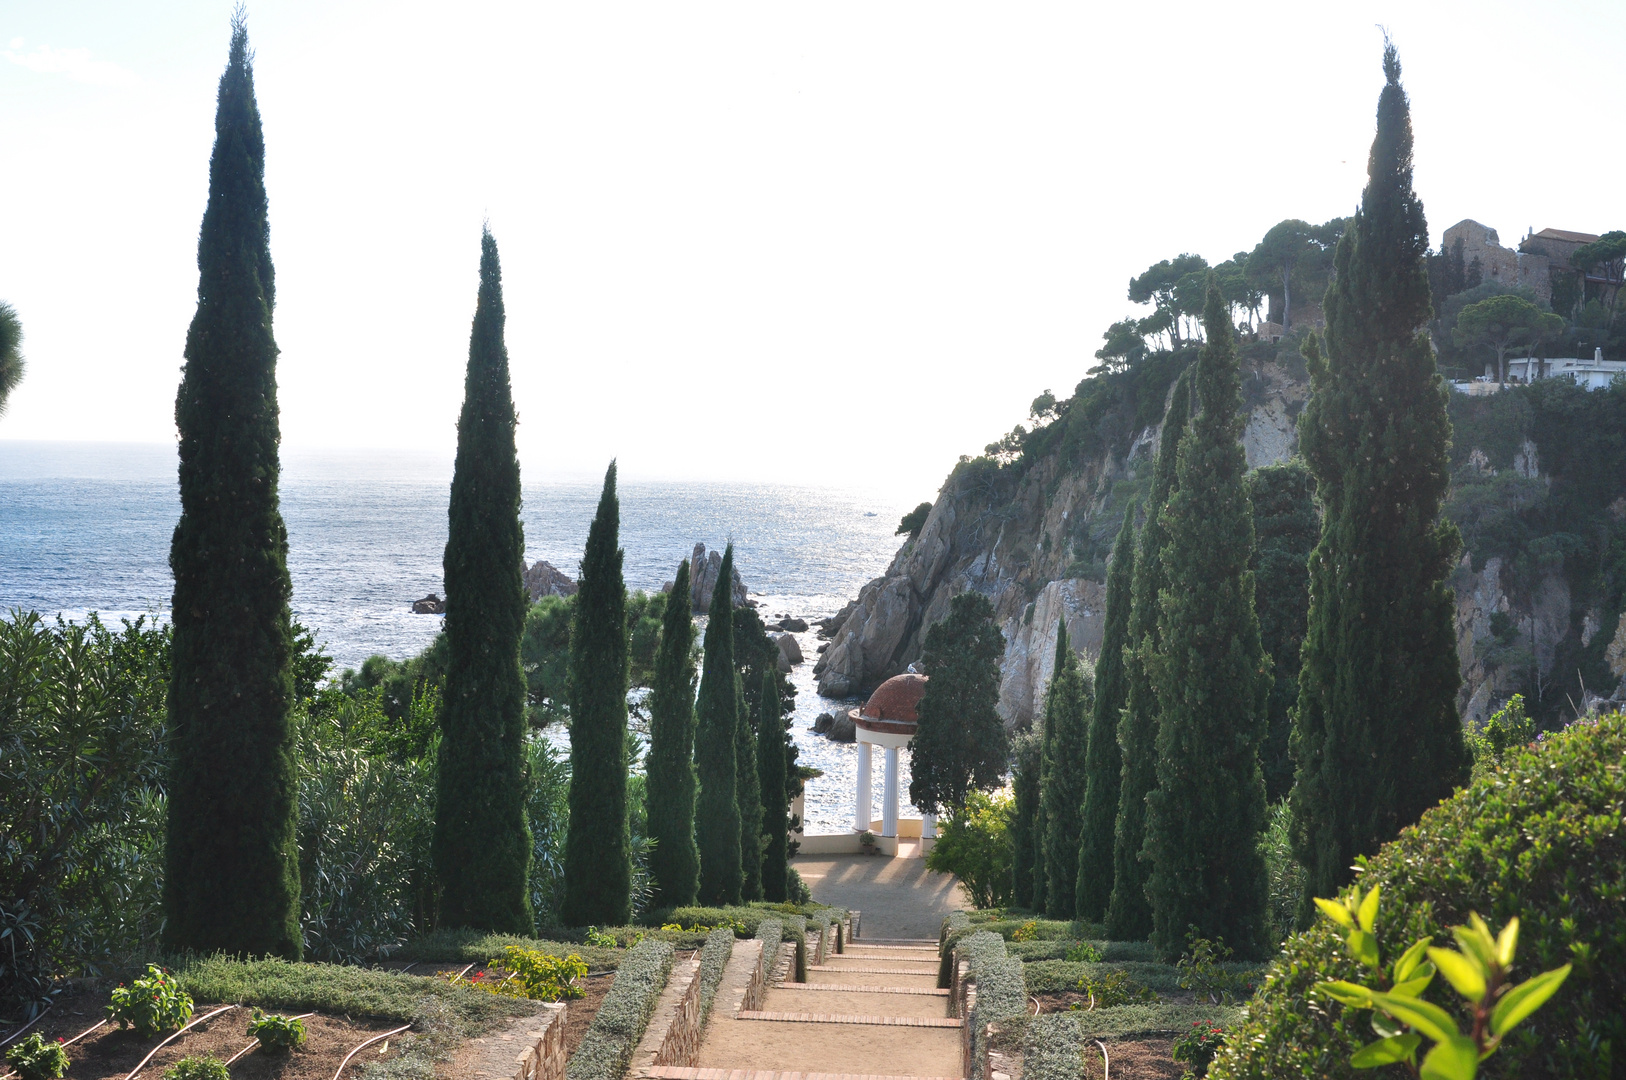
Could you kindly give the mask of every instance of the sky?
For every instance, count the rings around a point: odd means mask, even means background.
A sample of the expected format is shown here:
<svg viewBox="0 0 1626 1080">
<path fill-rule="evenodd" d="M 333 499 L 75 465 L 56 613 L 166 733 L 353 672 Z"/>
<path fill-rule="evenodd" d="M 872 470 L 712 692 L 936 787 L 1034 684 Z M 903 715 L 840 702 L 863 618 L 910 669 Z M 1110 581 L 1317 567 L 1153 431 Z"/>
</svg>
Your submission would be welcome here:
<svg viewBox="0 0 1626 1080">
<path fill-rule="evenodd" d="M 614 456 L 625 478 L 782 481 L 931 497 L 954 462 L 1010 429 L 1045 388 L 1065 397 L 1086 372 L 1108 324 L 1133 313 L 1126 282 L 1153 262 L 1190 250 L 1217 262 L 1252 246 L 1278 219 L 1344 216 L 1358 203 L 1379 88 L 1383 24 L 1399 46 L 1416 129 L 1417 182 L 1433 235 L 1470 216 L 1514 242 L 1533 226 L 1600 232 L 1626 225 L 1619 189 L 1626 151 L 1609 85 L 1626 43 L 1626 4 L 1607 2 L 1077 3 L 846 2 L 446 3 L 258 0 L 247 13 L 266 140 L 283 442 L 290 451 L 363 447 L 451 453 L 476 290 L 481 222 L 488 221 L 500 246 L 525 480 L 596 478 Z M 216 85 L 227 55 L 231 0 L 149 3 L 0 0 L 0 295 L 23 321 L 28 373 L 0 424 L 1 440 L 171 441 L 182 348 L 196 300 L 196 235 L 206 196 Z"/>
</svg>

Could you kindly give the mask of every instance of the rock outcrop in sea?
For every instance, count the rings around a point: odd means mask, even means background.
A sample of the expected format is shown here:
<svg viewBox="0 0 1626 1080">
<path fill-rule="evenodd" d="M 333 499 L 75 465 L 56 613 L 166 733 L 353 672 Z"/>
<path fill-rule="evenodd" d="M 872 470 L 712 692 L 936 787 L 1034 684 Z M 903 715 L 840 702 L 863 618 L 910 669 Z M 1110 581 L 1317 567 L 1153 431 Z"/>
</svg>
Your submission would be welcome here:
<svg viewBox="0 0 1626 1080">
<path fill-rule="evenodd" d="M 523 582 L 533 603 L 546 596 L 571 596 L 577 592 L 578 586 L 574 580 L 545 560 L 540 560 L 524 571 Z"/>
<path fill-rule="evenodd" d="M 691 584 L 691 609 L 699 614 L 709 610 L 713 594 L 721 573 L 722 553 L 714 550 L 708 553 L 705 543 L 695 543 L 690 562 Z M 747 590 L 736 564 L 733 569 L 731 594 L 734 606 L 739 607 L 748 605 Z"/>
</svg>

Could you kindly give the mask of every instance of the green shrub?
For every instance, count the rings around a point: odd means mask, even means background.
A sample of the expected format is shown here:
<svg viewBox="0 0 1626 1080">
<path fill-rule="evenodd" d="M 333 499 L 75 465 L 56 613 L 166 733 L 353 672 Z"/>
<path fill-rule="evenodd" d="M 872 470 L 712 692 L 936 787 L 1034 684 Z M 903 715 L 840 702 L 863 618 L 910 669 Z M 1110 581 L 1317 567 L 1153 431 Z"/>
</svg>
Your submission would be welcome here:
<svg viewBox="0 0 1626 1080">
<path fill-rule="evenodd" d="M 1023 1042 L 1022 1073 L 1024 1080 L 1077 1080 L 1080 1073 L 1080 1059 L 1084 1044 L 1077 1025 L 1065 1016 L 1052 1014 L 1035 1017 L 1026 1026 Z"/>
<path fill-rule="evenodd" d="M 1616 713 L 1547 736 L 1533 748 L 1512 748 L 1503 765 L 1439 805 L 1362 866 L 1361 888 L 1382 885 L 1385 914 L 1374 930 L 1381 955 L 1395 955 L 1423 935 L 1442 939 L 1473 910 L 1499 925 L 1515 915 L 1521 917 L 1521 976 L 1572 962 L 1575 967 L 1561 993 L 1518 1029 L 1484 1067 L 1486 1075 L 1528 1078 L 1618 1076 L 1626 1041 L 1626 934 L 1621 934 L 1621 882 L 1626 879 L 1626 836 L 1621 827 L 1621 807 L 1626 801 L 1626 717 Z M 1353 1079 L 1349 1057 L 1372 1038 L 1365 1014 L 1338 1008 L 1311 990 L 1316 982 L 1360 977 L 1335 924 L 1325 918 L 1288 941 L 1248 1010 L 1249 1019 L 1217 1057 L 1210 1076 L 1228 1079 L 1311 1075 Z M 1428 995 L 1460 1020 L 1465 1014 L 1448 990 L 1435 988 Z"/>
<path fill-rule="evenodd" d="M 1149 942 L 1129 942 L 1094 939 L 1056 939 L 1047 941 L 1013 942 L 1007 944 L 1007 953 L 1029 963 L 1053 960 L 1082 963 L 1120 962 L 1127 961 L 1155 962 L 1156 956 Z"/>
<path fill-rule="evenodd" d="M 149 964 L 143 977 L 137 978 L 128 987 L 122 984 L 112 991 L 108 1018 L 122 1028 L 130 1025 L 143 1038 L 149 1039 L 161 1032 L 178 1029 L 187 1023 L 193 1012 L 193 999 L 180 986 L 176 979 L 162 968 Z"/>
<path fill-rule="evenodd" d="M 700 955 L 700 966 L 698 977 L 701 981 L 699 1006 L 702 1026 L 707 1022 L 717 989 L 732 953 L 735 939 L 732 930 L 726 927 L 719 927 L 709 934 Z"/>
<path fill-rule="evenodd" d="M 1197 1023 L 1230 1028 L 1240 1022 L 1243 1010 L 1232 1006 L 1162 1004 L 1135 1004 L 1090 1011 L 1073 1011 L 1045 1015 L 1057 1017 L 1077 1025 L 1081 1039 L 1109 1040 L 1181 1035 Z M 1001 1034 L 994 1044 L 1000 1047 L 1022 1046 L 1029 1026 L 1039 1018 L 1024 1015 L 1000 1021 Z"/>
<path fill-rule="evenodd" d="M 626 951 L 619 947 L 597 948 L 581 943 L 562 940 L 547 940 L 463 929 L 435 931 L 408 943 L 391 955 L 392 959 L 427 963 L 440 962 L 481 963 L 511 947 L 534 950 L 556 957 L 581 956 L 591 971 L 614 970 Z M 696 945 L 692 946 L 674 941 L 675 947 L 696 947 L 703 938 L 695 934 Z M 667 940 L 678 935 L 653 934 Z"/>
<path fill-rule="evenodd" d="M 1069 942 L 1062 958 L 1070 962 L 1099 963 L 1105 959 L 1101 949 L 1092 942 L 1085 941 Z"/>
<path fill-rule="evenodd" d="M 166 1069 L 163 1074 L 164 1080 L 230 1080 L 230 1074 L 225 1064 L 210 1056 L 202 1055 L 192 1055 L 183 1058 L 175 1064 Z"/>
<path fill-rule="evenodd" d="M 1107 969 L 1082 976 L 1076 986 L 1077 991 L 1088 996 L 1089 1004 L 1073 1004 L 1072 1009 L 1088 1009 L 1136 1004 L 1156 1004 L 1159 1000 L 1158 993 L 1138 982 L 1123 969 Z"/>
<path fill-rule="evenodd" d="M 657 940 L 646 940 L 628 951 L 619 968 L 615 979 L 566 1070 L 567 1080 L 620 1080 L 646 1027 L 671 970 L 674 951 L 669 943 Z"/>
<path fill-rule="evenodd" d="M 577 981 L 588 973 L 588 966 L 578 954 L 560 957 L 537 950 L 508 945 L 502 958 L 488 961 L 486 969 L 465 980 L 460 972 L 449 981 L 496 994 L 545 1002 L 556 1002 L 585 996 Z"/>
<path fill-rule="evenodd" d="M 37 1032 L 6 1051 L 6 1061 L 22 1080 L 61 1080 L 69 1065 L 68 1056 L 60 1041 L 47 1041 Z"/>
<path fill-rule="evenodd" d="M 981 1071 L 987 1037 L 986 1028 L 991 1023 L 1027 1013 L 1027 994 L 1023 981 L 1023 964 L 1014 958 L 1002 957 L 973 963 L 972 974 L 976 984 L 976 1000 L 969 1019 L 973 1033 L 973 1080 L 986 1080 Z"/>
<path fill-rule="evenodd" d="M 300 1018 L 275 1015 L 266 1016 L 256 1009 L 246 1031 L 249 1036 L 258 1040 L 262 1050 L 270 1055 L 286 1053 L 305 1042 L 306 1030 L 303 1022 Z"/>
<path fill-rule="evenodd" d="M 1188 1065 L 1186 1076 L 1204 1077 L 1219 1048 L 1224 1044 L 1226 1036 L 1225 1028 L 1212 1023 L 1194 1022 L 1190 1031 L 1183 1034 L 1174 1043 L 1172 1054 L 1173 1060 Z"/>
<path fill-rule="evenodd" d="M 1254 969 L 1240 969 L 1230 962 L 1231 950 L 1221 942 L 1199 937 L 1194 928 L 1187 935 L 1187 948 L 1178 961 L 1179 985 L 1181 989 L 1193 991 L 1199 1000 L 1217 1004 L 1225 1004 L 1250 996 L 1256 981 Z"/>
<path fill-rule="evenodd" d="M 989 796 L 979 791 L 971 791 L 962 811 L 953 815 L 944 823 L 938 840 L 926 857 L 927 868 L 956 876 L 980 908 L 1009 903 L 1014 883 L 1012 865 L 1014 852 L 1009 831 L 1012 803 L 1008 796 Z"/>
</svg>

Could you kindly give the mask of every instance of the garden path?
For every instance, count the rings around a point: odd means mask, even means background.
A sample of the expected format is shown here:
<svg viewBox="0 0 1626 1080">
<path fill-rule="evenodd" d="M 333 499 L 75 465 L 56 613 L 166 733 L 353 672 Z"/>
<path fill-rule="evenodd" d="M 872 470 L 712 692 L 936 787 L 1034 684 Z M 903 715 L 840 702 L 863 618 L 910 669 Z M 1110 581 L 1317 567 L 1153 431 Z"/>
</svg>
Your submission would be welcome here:
<svg viewBox="0 0 1626 1080">
<path fill-rule="evenodd" d="M 860 936 L 875 939 L 896 938 L 931 939 L 934 945 L 944 918 L 953 910 L 969 910 L 975 906 L 953 876 L 928 870 L 923 859 L 879 856 L 798 856 L 792 864 L 809 887 L 816 901 L 864 913 Z"/>
</svg>

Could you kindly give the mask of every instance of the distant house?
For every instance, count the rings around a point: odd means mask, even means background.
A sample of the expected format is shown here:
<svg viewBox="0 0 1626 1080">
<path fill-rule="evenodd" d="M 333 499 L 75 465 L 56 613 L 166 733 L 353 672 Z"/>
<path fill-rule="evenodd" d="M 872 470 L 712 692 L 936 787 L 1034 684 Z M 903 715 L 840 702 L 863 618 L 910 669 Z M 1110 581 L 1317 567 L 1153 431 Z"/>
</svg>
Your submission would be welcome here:
<svg viewBox="0 0 1626 1080">
<path fill-rule="evenodd" d="M 1626 374 L 1626 360 L 1603 360 L 1602 348 L 1596 348 L 1592 358 L 1514 359 L 1508 361 L 1508 377 L 1510 382 L 1526 382 L 1546 378 L 1568 378 L 1588 390 L 1606 389 L 1615 377 Z M 1487 377 L 1494 378 L 1491 368 L 1487 365 Z"/>
</svg>

